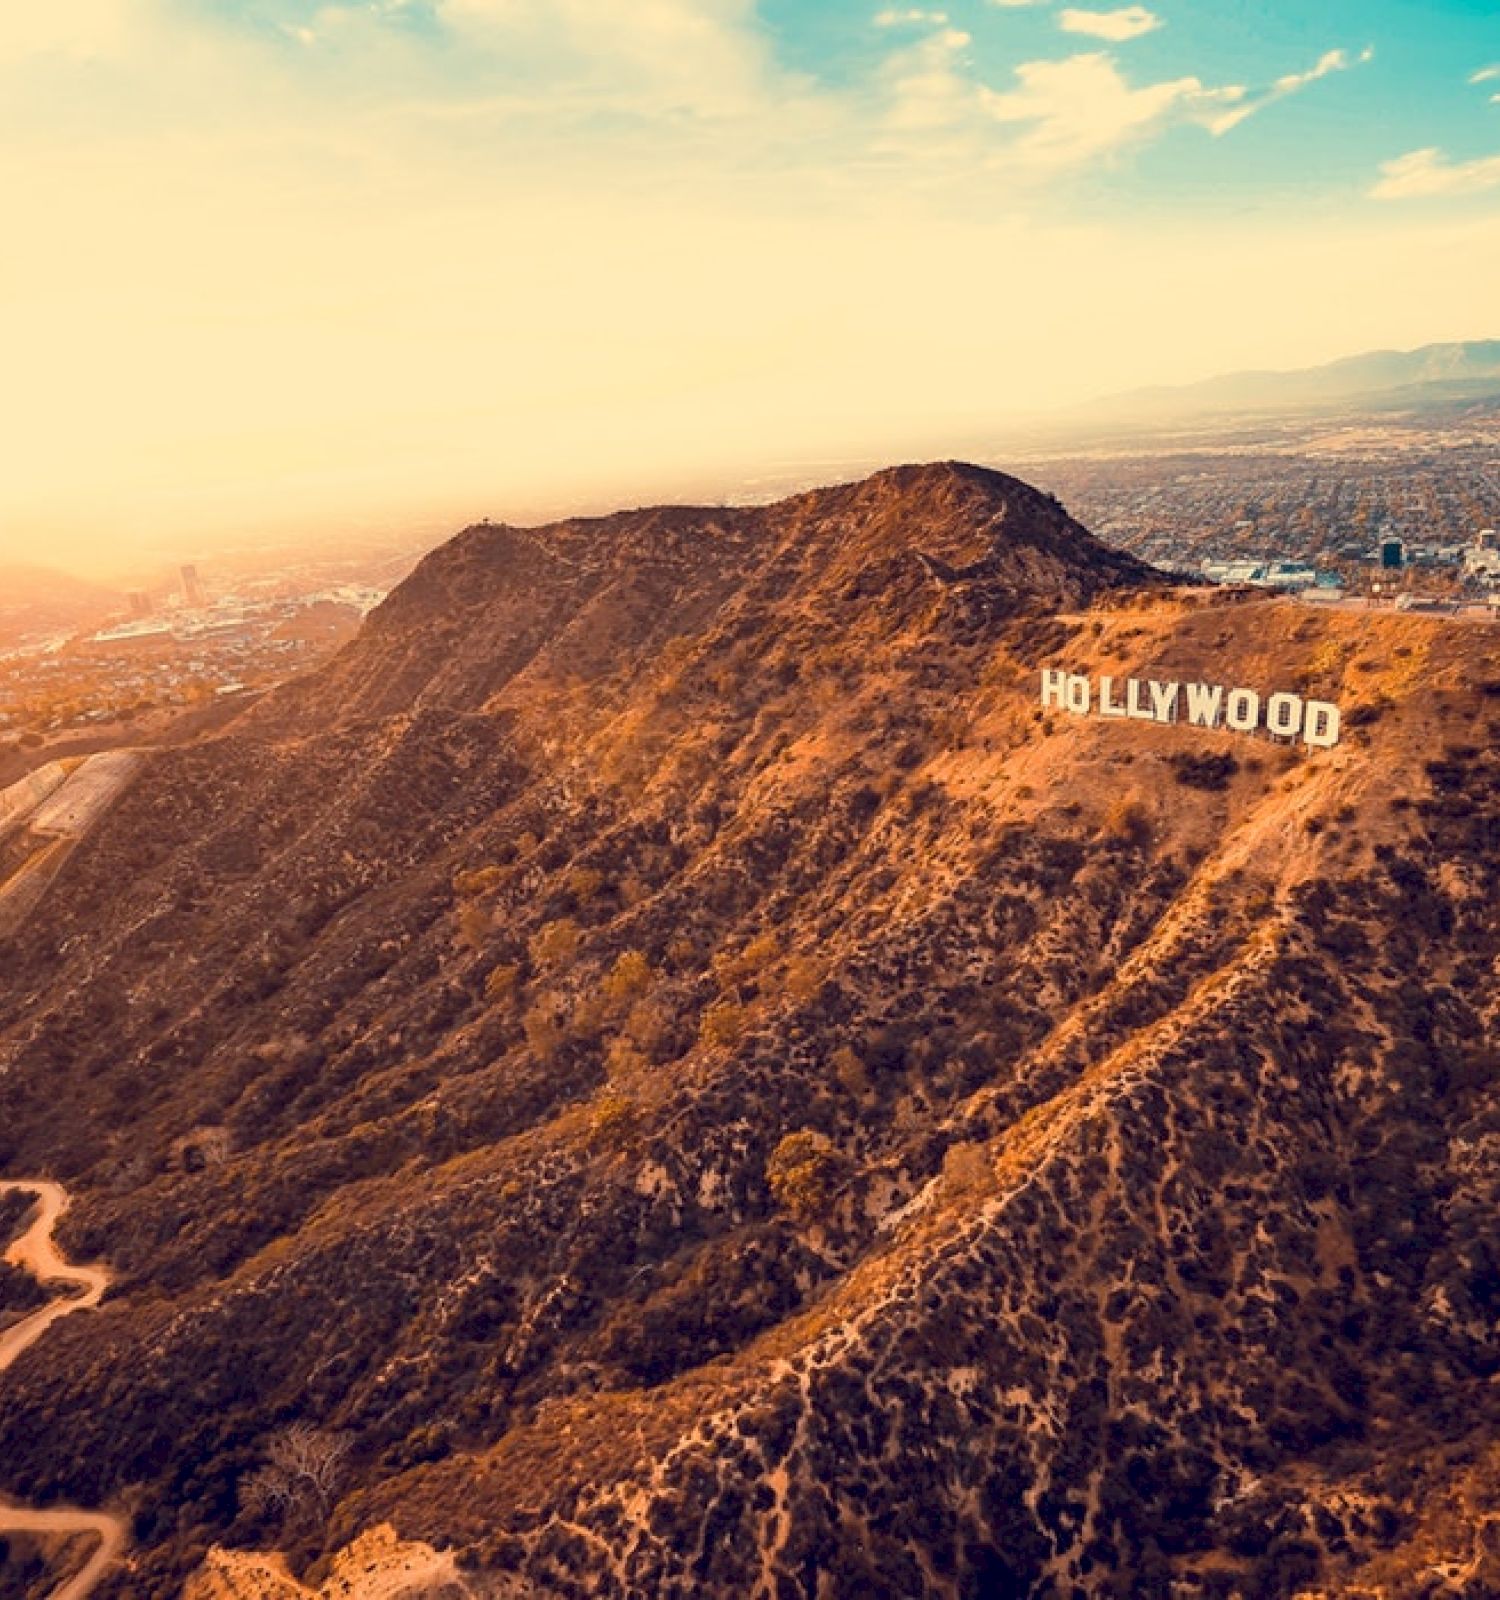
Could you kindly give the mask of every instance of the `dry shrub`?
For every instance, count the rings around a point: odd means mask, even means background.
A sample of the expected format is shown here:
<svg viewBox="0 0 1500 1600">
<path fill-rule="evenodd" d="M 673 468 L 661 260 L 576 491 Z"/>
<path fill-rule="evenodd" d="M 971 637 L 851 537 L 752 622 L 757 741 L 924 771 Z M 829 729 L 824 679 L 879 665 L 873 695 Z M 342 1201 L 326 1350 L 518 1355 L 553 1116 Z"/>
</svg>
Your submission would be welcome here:
<svg viewBox="0 0 1500 1600">
<path fill-rule="evenodd" d="M 499 866 L 489 865 L 482 868 L 458 872 L 453 881 L 455 892 L 462 897 L 471 898 L 493 892 L 503 880 L 504 872 Z"/>
<path fill-rule="evenodd" d="M 734 989 L 753 979 L 777 958 L 780 944 L 775 934 L 767 932 L 751 940 L 737 951 L 721 951 L 713 958 L 712 969 L 715 980 L 722 990 Z"/>
<path fill-rule="evenodd" d="M 835 1076 L 842 1087 L 850 1094 L 863 1095 L 870 1087 L 870 1079 L 868 1071 L 862 1059 L 848 1044 L 839 1047 L 832 1056 L 831 1063 Z"/>
<path fill-rule="evenodd" d="M 485 996 L 492 1003 L 499 1003 L 514 997 L 519 985 L 520 967 L 513 963 L 502 963 L 491 969 L 485 981 Z"/>
<path fill-rule="evenodd" d="M 596 1138 L 608 1140 L 628 1133 L 635 1124 L 639 1113 L 627 1096 L 617 1093 L 608 1093 L 600 1098 L 596 1104 L 590 1122 L 591 1131 Z"/>
<path fill-rule="evenodd" d="M 1113 803 L 1106 815 L 1103 832 L 1107 839 L 1120 841 L 1141 849 L 1151 842 L 1153 828 L 1150 811 L 1137 797 L 1122 797 Z"/>
<path fill-rule="evenodd" d="M 653 999 L 638 1001 L 631 1009 L 625 1022 L 624 1037 L 649 1061 L 661 1061 L 669 1051 L 674 1031 L 674 1019 L 666 1007 Z"/>
<path fill-rule="evenodd" d="M 949 1147 L 943 1158 L 942 1179 L 951 1190 L 962 1192 L 982 1187 L 993 1174 L 993 1164 L 984 1146 L 974 1142 L 962 1142 Z"/>
<path fill-rule="evenodd" d="M 523 1021 L 523 1030 L 529 1047 L 540 1060 L 550 1060 L 562 1042 L 564 1030 L 556 997 L 544 996 L 527 1013 Z"/>
<path fill-rule="evenodd" d="M 604 881 L 604 874 L 595 868 L 584 866 L 576 866 L 569 871 L 564 879 L 565 886 L 579 904 L 587 904 L 599 893 Z"/>
<path fill-rule="evenodd" d="M 1210 792 L 1226 790 L 1240 766 L 1234 755 L 1228 752 L 1179 752 L 1169 758 L 1169 764 L 1177 784 Z"/>
<path fill-rule="evenodd" d="M 604 996 L 613 1004 L 620 1004 L 637 999 L 647 993 L 653 985 L 655 975 L 648 960 L 642 952 L 632 949 L 621 954 L 603 981 Z"/>
<path fill-rule="evenodd" d="M 652 1063 L 630 1038 L 623 1034 L 615 1037 L 607 1048 L 605 1058 L 606 1073 L 611 1083 L 625 1089 L 641 1085 L 650 1073 Z"/>
<path fill-rule="evenodd" d="M 582 995 L 574 1006 L 569 1024 L 569 1032 L 580 1039 L 596 1037 L 605 1026 L 611 1008 L 605 996 L 597 989 Z"/>
<path fill-rule="evenodd" d="M 469 902 L 461 906 L 458 915 L 458 939 L 461 944 L 476 953 L 482 950 L 493 927 L 493 914 L 479 903 Z"/>
<path fill-rule="evenodd" d="M 768 1161 L 766 1172 L 767 1183 L 776 1202 L 796 1220 L 806 1223 L 816 1221 L 826 1216 L 837 1188 L 848 1166 L 826 1135 L 810 1128 L 784 1136 Z"/>
<path fill-rule="evenodd" d="M 701 1019 L 699 1036 L 702 1043 L 710 1047 L 732 1047 L 742 1039 L 746 1031 L 748 1020 L 746 1007 L 731 1001 L 721 1000 L 706 1009 Z"/>
<path fill-rule="evenodd" d="M 809 957 L 800 956 L 791 958 L 787 965 L 783 982 L 784 989 L 789 998 L 798 1003 L 804 1003 L 817 995 L 823 985 L 824 973 L 821 964 Z"/>
<path fill-rule="evenodd" d="M 539 967 L 549 967 L 570 959 L 576 954 L 580 940 L 580 930 L 573 918 L 563 917 L 545 924 L 532 938 L 529 946 L 533 962 Z"/>
</svg>

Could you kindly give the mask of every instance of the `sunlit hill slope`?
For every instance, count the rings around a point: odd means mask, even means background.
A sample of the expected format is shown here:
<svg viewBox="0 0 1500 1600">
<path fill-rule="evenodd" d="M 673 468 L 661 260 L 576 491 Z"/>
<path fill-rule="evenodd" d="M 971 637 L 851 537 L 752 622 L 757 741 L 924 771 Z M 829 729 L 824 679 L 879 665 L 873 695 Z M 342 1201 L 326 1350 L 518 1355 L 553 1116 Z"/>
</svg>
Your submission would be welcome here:
<svg viewBox="0 0 1500 1600">
<path fill-rule="evenodd" d="M 657 509 L 533 530 L 476 526 L 428 558 L 341 656 L 208 741 L 150 756 L 0 953 L 0 1173 L 52 1173 L 76 1195 L 63 1234 L 75 1259 L 109 1259 L 120 1278 L 98 1312 L 63 1320 L 0 1381 L 4 1490 L 132 1513 L 133 1563 L 104 1594 L 163 1596 L 319 1591 L 335 1552 L 389 1523 L 435 1592 L 487 1596 L 1394 1596 L 1500 1593 L 1493 1220 L 1500 1195 L 1496 1028 L 1500 815 L 1498 635 L 1481 622 L 1320 610 L 1182 587 L 1091 539 L 1054 501 L 1003 475 L 945 464 L 903 469 L 756 510 Z M 1344 742 L 1326 752 L 1219 731 L 1043 713 L 1039 674 L 1053 668 L 1290 689 L 1343 707 Z M 276 1433 L 298 1419 L 341 1441 L 341 1471 L 323 1500 L 257 1493 Z"/>
</svg>

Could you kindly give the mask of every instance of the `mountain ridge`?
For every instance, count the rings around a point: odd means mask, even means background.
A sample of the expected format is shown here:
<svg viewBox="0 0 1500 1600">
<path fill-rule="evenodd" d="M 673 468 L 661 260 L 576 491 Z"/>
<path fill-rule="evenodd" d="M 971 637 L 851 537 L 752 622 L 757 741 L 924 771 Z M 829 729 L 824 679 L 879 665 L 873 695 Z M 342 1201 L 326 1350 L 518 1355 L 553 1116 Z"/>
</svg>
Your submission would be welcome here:
<svg viewBox="0 0 1500 1600">
<path fill-rule="evenodd" d="M 202 743 L 157 754 L 64 868 L 23 936 L 0 942 L 0 1171 L 57 1173 L 76 1198 L 63 1229 L 73 1259 L 110 1261 L 118 1285 L 91 1318 L 68 1319 L 7 1373 L 0 1437 L 6 1492 L 96 1506 L 124 1496 L 135 1518 L 134 1564 L 103 1596 L 232 1595 L 233 1552 L 283 1550 L 312 1590 L 384 1528 L 454 1557 L 469 1596 L 1258 1596 L 1377 1593 L 1392 1599 L 1440 1554 L 1491 1580 L 1484 1517 L 1456 1523 L 1446 1504 L 1497 1505 L 1488 1230 L 1500 1184 L 1485 1135 L 1496 1104 L 1497 694 L 1486 626 L 1413 615 L 1335 613 L 1172 583 L 1092 539 L 1052 500 L 1002 475 L 939 464 L 751 508 L 656 509 L 526 531 L 477 526 L 426 560 L 337 659 Z M 1340 702 L 1348 737 L 1325 752 L 1201 728 L 1068 717 L 1038 703 L 1046 668 L 1251 684 Z M 344 1471 L 325 1498 L 270 1493 L 279 1432 L 296 1420 L 339 1442 Z"/>
<path fill-rule="evenodd" d="M 682 506 L 651 507 L 524 528 L 488 523 L 472 525 L 423 559 L 414 573 L 373 614 L 351 654 L 334 667 L 351 705 L 367 704 L 366 685 L 381 677 L 381 706 L 412 693 L 415 680 L 438 655 L 432 639 L 485 616 L 518 613 L 509 651 L 487 654 L 467 689 L 459 689 L 455 673 L 428 676 L 422 691 L 454 696 L 472 710 L 515 669 L 519 655 L 532 650 L 571 650 L 575 668 L 600 653 L 585 635 L 608 642 L 638 606 L 658 606 L 684 582 L 699 589 L 689 613 L 695 619 L 763 568 L 743 603 L 774 597 L 793 558 L 806 569 L 823 564 L 813 603 L 837 610 L 837 585 L 891 584 L 893 595 L 908 598 L 929 572 L 917 557 L 927 555 L 944 568 L 982 561 L 987 604 L 1012 606 L 1081 599 L 1110 585 L 1165 580 L 1131 556 L 1099 543 L 1046 494 L 994 469 L 953 462 L 891 468 L 853 483 L 797 493 L 768 506 L 749 509 Z M 274 718 L 309 691 L 300 684 L 263 707 L 263 718 Z M 393 641 L 409 612 L 421 620 L 422 637 L 403 649 Z M 404 663 L 374 670 L 367 657 L 388 644 Z M 565 614 L 573 618 L 565 647 L 546 633 Z"/>
<path fill-rule="evenodd" d="M 1429 344 L 1412 350 L 1374 350 L 1316 366 L 1293 369 L 1249 369 L 1181 385 L 1157 385 L 1103 397 L 1076 409 L 1080 416 L 1096 414 L 1183 417 L 1199 414 L 1331 408 L 1347 405 L 1377 405 L 1382 409 L 1439 405 L 1486 398 L 1500 392 L 1500 339 Z"/>
</svg>

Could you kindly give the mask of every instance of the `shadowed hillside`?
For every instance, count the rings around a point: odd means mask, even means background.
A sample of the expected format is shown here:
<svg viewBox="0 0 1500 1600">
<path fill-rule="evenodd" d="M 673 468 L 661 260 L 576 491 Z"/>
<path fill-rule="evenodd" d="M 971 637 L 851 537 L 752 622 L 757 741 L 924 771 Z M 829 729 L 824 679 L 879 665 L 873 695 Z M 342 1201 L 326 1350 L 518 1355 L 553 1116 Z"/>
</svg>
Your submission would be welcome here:
<svg viewBox="0 0 1500 1600">
<path fill-rule="evenodd" d="M 216 740 L 156 754 L 0 952 L 0 1174 L 52 1173 L 76 1195 L 62 1231 L 75 1260 L 109 1259 L 119 1280 L 98 1314 L 67 1319 L 0 1379 L 0 1489 L 135 1514 L 135 1565 L 101 1593 L 167 1598 L 201 1565 L 195 1595 L 315 1593 L 350 1542 L 433 1576 L 424 1592 L 486 1596 L 1479 1596 L 1500 1591 L 1495 1252 L 1500 669 L 1492 629 L 1415 616 L 1338 614 L 1184 588 L 1095 541 L 1054 501 L 1003 475 L 950 465 L 904 468 L 755 510 L 663 508 L 533 530 L 473 527 L 427 559 L 328 668 L 266 699 Z M 1294 689 L 1344 707 L 1346 740 L 1327 752 L 1196 728 L 1044 715 L 1039 674 L 1054 668 Z M 299 1422 L 328 1471 L 287 1466 Z"/>
</svg>

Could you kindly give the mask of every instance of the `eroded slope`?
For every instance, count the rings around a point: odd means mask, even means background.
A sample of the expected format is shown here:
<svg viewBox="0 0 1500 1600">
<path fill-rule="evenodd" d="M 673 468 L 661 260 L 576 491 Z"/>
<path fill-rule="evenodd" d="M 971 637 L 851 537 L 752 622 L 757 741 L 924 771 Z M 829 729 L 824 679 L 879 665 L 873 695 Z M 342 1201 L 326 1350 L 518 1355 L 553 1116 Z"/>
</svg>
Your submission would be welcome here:
<svg viewBox="0 0 1500 1600">
<path fill-rule="evenodd" d="M 1492 633 L 1426 619 L 1336 616 L 1167 588 L 1013 479 L 952 467 L 903 470 L 759 511 L 649 512 L 537 531 L 474 529 L 428 561 L 334 666 L 264 705 L 220 742 L 164 754 L 68 864 L 29 937 L 5 948 L 3 1170 L 57 1171 L 77 1190 L 77 1253 L 109 1256 L 123 1277 L 113 1302 L 8 1375 L 0 1448 L 18 1492 L 134 1505 L 142 1551 L 120 1593 L 168 1596 L 212 1541 L 285 1548 L 298 1563 L 383 1523 L 458 1553 L 475 1594 L 1286 1594 L 1389 1564 L 1492 1433 L 1496 801 Z M 1346 705 L 1351 737 L 1325 754 L 1180 727 L 1122 727 L 1040 713 L 1038 671 L 1051 665 L 1303 688 Z M 348 1447 L 327 1505 L 279 1505 L 247 1491 L 281 1426 L 300 1416 Z"/>
</svg>

